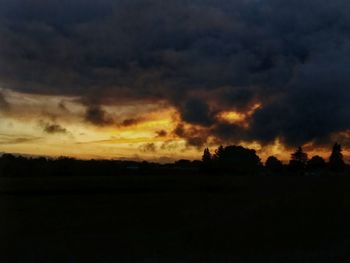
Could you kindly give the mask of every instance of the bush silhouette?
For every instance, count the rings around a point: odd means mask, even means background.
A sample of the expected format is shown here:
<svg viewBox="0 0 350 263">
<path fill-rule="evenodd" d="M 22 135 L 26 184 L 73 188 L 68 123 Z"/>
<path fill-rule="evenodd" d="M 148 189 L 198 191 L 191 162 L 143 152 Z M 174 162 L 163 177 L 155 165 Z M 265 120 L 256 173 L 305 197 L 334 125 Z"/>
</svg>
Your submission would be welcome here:
<svg viewBox="0 0 350 263">
<path fill-rule="evenodd" d="M 274 174 L 283 172 L 283 163 L 274 156 L 269 156 L 265 163 L 265 167 L 268 173 Z"/>
<path fill-rule="evenodd" d="M 325 160 L 321 157 L 317 155 L 315 156 L 313 156 L 309 161 L 308 159 L 307 166 L 307 170 L 310 171 L 320 171 L 326 168 L 326 164 Z"/>
<path fill-rule="evenodd" d="M 214 158 L 215 166 L 216 171 L 228 172 L 238 174 L 249 174 L 257 172 L 261 167 L 260 158 L 256 155 L 256 151 L 252 149 L 248 149 L 241 146 L 232 145 L 225 147 L 219 147 L 216 153 Z"/>
</svg>

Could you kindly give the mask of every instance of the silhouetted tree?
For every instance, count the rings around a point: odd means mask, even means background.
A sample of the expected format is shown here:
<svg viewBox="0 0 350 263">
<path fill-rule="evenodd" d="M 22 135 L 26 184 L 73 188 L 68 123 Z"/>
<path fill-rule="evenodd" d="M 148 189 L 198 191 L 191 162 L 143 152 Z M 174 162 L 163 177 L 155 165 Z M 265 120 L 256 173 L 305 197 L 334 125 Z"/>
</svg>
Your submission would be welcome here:
<svg viewBox="0 0 350 263">
<path fill-rule="evenodd" d="M 192 174 L 200 171 L 220 173 L 223 172 L 237 175 L 248 174 L 256 174 L 262 167 L 260 159 L 254 150 L 245 148 L 241 146 L 232 145 L 226 147 L 220 146 L 216 150 L 213 156 L 208 148 L 205 149 L 201 161 L 180 160 L 173 163 L 162 164 L 143 161 L 142 162 L 123 160 L 78 160 L 67 157 L 62 157 L 55 159 L 24 157 L 8 154 L 0 155 L 0 176 L 14 177 L 35 176 L 77 176 L 81 175 L 88 176 L 94 176 L 102 174 L 108 176 L 135 174 L 162 174 L 166 173 L 175 174 Z M 315 156 L 308 161 L 307 155 L 300 146 L 291 156 L 289 167 L 293 172 L 304 172 L 306 167 L 308 171 L 320 171 L 325 170 L 325 162 L 320 156 Z M 345 164 L 343 160 L 342 150 L 340 144 L 335 144 L 331 155 L 329 159 L 329 167 L 334 171 L 341 171 L 345 168 Z M 267 160 L 265 164 L 266 171 L 271 174 L 284 172 L 284 165 L 276 157 L 270 156 Z"/>
<path fill-rule="evenodd" d="M 302 147 L 298 147 L 298 149 L 292 154 L 291 155 L 291 159 L 289 163 L 289 168 L 293 171 L 304 171 L 306 164 L 308 160 L 308 157 L 306 153 L 304 153 Z"/>
<path fill-rule="evenodd" d="M 211 170 L 212 164 L 212 156 L 210 152 L 209 148 L 205 148 L 203 153 L 202 160 L 202 167 L 204 171 L 208 171 Z"/>
<path fill-rule="evenodd" d="M 233 146 L 228 146 L 217 150 L 221 152 L 220 153 L 215 161 L 215 166 L 216 170 L 234 173 L 238 175 L 243 174 L 247 174 L 247 173 L 251 174 L 257 172 L 261 167 L 260 158 L 256 155 L 256 151 L 252 149 L 248 149 L 241 146 L 237 146 L 231 145 Z"/>
<path fill-rule="evenodd" d="M 344 170 L 345 166 L 345 164 L 343 160 L 342 149 L 341 145 L 337 143 L 336 142 L 333 146 L 332 152 L 329 158 L 329 166 L 332 171 L 339 172 Z"/>
<path fill-rule="evenodd" d="M 218 149 L 215 150 L 215 155 L 214 153 L 213 158 L 214 160 L 218 160 L 222 159 L 224 150 L 224 148 L 221 144 L 218 148 Z"/>
<path fill-rule="evenodd" d="M 283 171 L 283 163 L 274 156 L 271 156 L 266 160 L 265 165 L 266 170 L 270 173 L 279 173 Z"/>
<path fill-rule="evenodd" d="M 310 171 L 319 171 L 326 168 L 326 164 L 325 160 L 321 157 L 317 155 L 315 156 L 313 156 L 309 161 L 308 159 L 307 165 L 307 169 Z"/>
</svg>

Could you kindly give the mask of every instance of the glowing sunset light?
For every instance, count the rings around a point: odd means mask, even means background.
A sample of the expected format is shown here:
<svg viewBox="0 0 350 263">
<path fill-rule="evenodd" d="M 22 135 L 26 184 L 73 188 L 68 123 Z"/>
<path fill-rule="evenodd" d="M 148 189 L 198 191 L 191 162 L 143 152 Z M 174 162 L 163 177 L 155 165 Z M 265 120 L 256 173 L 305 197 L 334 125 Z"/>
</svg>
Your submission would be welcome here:
<svg viewBox="0 0 350 263">
<path fill-rule="evenodd" d="M 318 153 L 325 157 L 332 143 L 340 142 L 347 156 L 349 149 L 350 111 L 347 66 L 349 57 L 347 43 L 350 37 L 335 28 L 343 28 L 349 21 L 341 4 L 334 4 L 334 8 L 325 9 L 315 2 L 310 3 L 298 2 L 298 17 L 293 14 L 296 4 L 289 3 L 282 6 L 275 1 L 237 1 L 225 4 L 221 1 L 182 1 L 166 5 L 160 1 L 144 2 L 141 11 L 138 5 L 129 1 L 95 1 L 91 4 L 69 1 L 60 8 L 51 1 L 28 1 L 28 7 L 20 11 L 22 1 L 14 0 L 0 5 L 3 21 L 0 32 L 0 151 L 46 155 L 70 155 L 80 158 L 98 155 L 108 158 L 138 156 L 142 158 L 176 156 L 199 160 L 204 147 L 214 147 L 218 145 L 240 144 L 255 148 L 263 158 L 269 154 L 275 154 L 288 161 L 291 150 L 301 145 L 306 147 L 311 155 Z M 320 14 L 329 13 L 329 17 L 337 17 L 331 27 L 325 26 L 323 16 L 311 16 L 307 10 L 322 8 Z M 304 15 L 313 21 L 310 25 L 303 20 Z M 292 21 L 295 27 L 284 27 Z M 79 16 L 75 13 L 66 10 L 79 10 Z M 325 41 L 327 35 L 333 36 Z"/>
<path fill-rule="evenodd" d="M 238 123 L 242 122 L 246 119 L 246 115 L 243 113 L 233 111 L 229 111 L 227 112 L 223 112 L 219 114 L 219 118 L 225 121 L 232 123 Z"/>
</svg>

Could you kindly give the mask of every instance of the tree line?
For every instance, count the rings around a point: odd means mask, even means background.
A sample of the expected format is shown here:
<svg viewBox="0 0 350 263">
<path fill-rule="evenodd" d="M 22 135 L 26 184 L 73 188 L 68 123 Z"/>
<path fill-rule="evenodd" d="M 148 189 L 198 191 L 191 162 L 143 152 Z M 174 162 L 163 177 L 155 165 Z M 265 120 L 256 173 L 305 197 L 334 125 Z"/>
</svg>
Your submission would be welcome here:
<svg viewBox="0 0 350 263">
<path fill-rule="evenodd" d="M 177 175 L 210 174 L 217 175 L 221 174 L 236 175 L 252 175 L 267 174 L 265 175 L 323 174 L 331 172 L 343 172 L 347 167 L 343 159 L 342 150 L 341 145 L 336 143 L 333 147 L 332 152 L 327 162 L 321 156 L 314 156 L 309 159 L 307 155 L 300 146 L 291 156 L 291 159 L 288 164 L 284 164 L 277 158 L 273 156 L 268 157 L 264 165 L 255 150 L 236 145 L 222 146 L 218 147 L 212 154 L 208 148 L 204 149 L 202 160 L 179 160 L 173 163 L 162 164 L 144 161 L 102 160 L 79 160 L 67 157 L 60 157 L 55 159 L 42 157 L 37 158 L 18 156 L 10 154 L 4 154 L 0 156 L 0 176 L 11 177 L 65 176 L 105 176 L 128 175 Z"/>
<path fill-rule="evenodd" d="M 252 174 L 260 172 L 268 174 L 277 174 L 290 173 L 303 174 L 307 173 L 312 174 L 317 174 L 329 172 L 342 172 L 346 170 L 346 165 L 343 159 L 342 148 L 340 144 L 334 143 L 331 153 L 327 162 L 325 159 L 320 156 L 316 155 L 309 159 L 308 154 L 303 151 L 302 147 L 298 147 L 295 152 L 292 153 L 288 164 L 285 164 L 275 156 L 269 156 L 264 164 L 261 161 L 255 150 L 245 148 L 241 146 L 232 145 L 224 147 L 220 145 L 213 154 L 210 152 L 209 148 L 205 148 L 202 157 L 202 164 L 201 168 L 203 172 L 212 173 L 224 173 L 247 174 Z"/>
<path fill-rule="evenodd" d="M 34 157 L 26 157 L 18 155 L 8 154 L 4 154 L 0 156 L 0 177 L 34 177 L 57 176 L 108 176 L 131 175 L 164 175 L 171 174 L 175 175 L 180 174 L 192 174 L 198 172 L 202 162 L 198 160 L 193 161 L 189 160 L 179 160 L 173 163 L 162 164 L 144 161 L 118 160 L 81 160 L 63 156 L 58 158 Z"/>
</svg>

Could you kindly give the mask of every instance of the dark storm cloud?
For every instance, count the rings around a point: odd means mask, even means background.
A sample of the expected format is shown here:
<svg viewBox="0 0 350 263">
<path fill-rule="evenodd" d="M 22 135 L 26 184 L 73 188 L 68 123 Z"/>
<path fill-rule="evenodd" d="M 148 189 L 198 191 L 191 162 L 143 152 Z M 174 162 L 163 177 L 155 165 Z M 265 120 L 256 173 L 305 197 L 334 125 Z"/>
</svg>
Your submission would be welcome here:
<svg viewBox="0 0 350 263">
<path fill-rule="evenodd" d="M 141 150 L 139 151 L 152 153 L 156 152 L 156 148 L 157 149 L 155 144 L 153 143 L 148 143 L 141 145 L 139 149 Z"/>
<path fill-rule="evenodd" d="M 166 132 L 168 131 L 162 130 L 158 130 L 157 132 L 156 130 L 157 137 L 166 137 L 168 133 Z"/>
<path fill-rule="evenodd" d="M 106 111 L 101 107 L 97 105 L 92 105 L 87 108 L 85 115 L 85 120 L 88 122 L 98 126 L 104 126 L 113 124 L 113 120 L 112 119 Z"/>
<path fill-rule="evenodd" d="M 143 121 L 141 118 L 131 118 L 123 120 L 120 124 L 120 126 L 124 127 L 128 127 L 139 124 L 139 123 Z"/>
<path fill-rule="evenodd" d="M 185 102 L 184 106 L 182 108 L 181 114 L 182 120 L 183 120 L 189 123 L 201 125 L 206 126 L 210 126 L 214 121 L 214 116 L 211 116 L 211 112 L 209 107 L 204 101 L 197 99 L 189 99 L 189 100 Z"/>
<path fill-rule="evenodd" d="M 49 134 L 68 134 L 68 132 L 65 128 L 58 124 L 54 123 L 42 123 L 43 128 L 44 132 L 48 133 Z"/>
<path fill-rule="evenodd" d="M 349 73 L 347 68 L 350 62 L 348 59 L 350 45 L 348 43 L 338 51 L 329 51 L 314 57 L 314 60 L 300 66 L 298 78 L 290 86 L 288 91 L 276 101 L 260 109 L 253 117 L 253 125 L 252 129 L 256 138 L 265 141 L 271 141 L 275 135 L 281 136 L 287 144 L 293 145 L 314 140 L 321 142 L 327 142 L 332 133 L 349 129 L 350 123 L 350 92 L 347 87 L 350 85 L 350 80 Z"/>
<path fill-rule="evenodd" d="M 233 1 L 219 0 L 194 0 L 164 1 L 160 0 L 74 1 L 0 0 L 0 83 L 2 87 L 26 92 L 81 96 L 84 101 L 94 101 L 94 106 L 89 106 L 86 115 L 86 120 L 97 125 L 108 125 L 113 121 L 102 108 L 103 104 L 117 102 L 121 100 L 165 99 L 179 110 L 182 121 L 208 128 L 217 139 L 229 140 L 240 139 L 270 142 L 279 137 L 288 144 L 299 144 L 314 140 L 325 141 L 332 133 L 350 128 L 349 84 L 350 46 L 350 3 L 345 0 L 312 0 L 308 1 L 252 0 Z M 222 123 L 215 119 L 215 113 L 225 110 L 246 110 L 255 101 L 261 102 L 262 106 L 251 118 L 249 129 L 242 129 Z M 183 133 L 184 137 L 195 144 L 203 143 L 203 136 Z"/>
<path fill-rule="evenodd" d="M 0 112 L 2 111 L 6 111 L 10 108 L 10 104 L 7 101 L 4 95 L 0 92 Z"/>
<path fill-rule="evenodd" d="M 188 128 L 182 123 L 181 123 L 177 125 L 173 131 L 173 134 L 180 137 L 185 138 L 186 138 L 187 142 L 187 146 L 192 146 L 200 148 L 201 147 L 206 143 L 208 138 L 208 134 L 206 130 L 193 127 Z"/>
<path fill-rule="evenodd" d="M 221 144 L 225 144 L 225 142 L 236 143 L 237 143 L 241 140 L 249 140 L 253 137 L 250 136 L 250 131 L 243 128 L 239 126 L 233 124 L 223 123 L 218 123 L 211 129 L 210 133 L 216 137 L 217 139 L 217 143 Z"/>
</svg>

